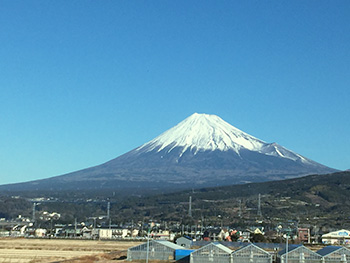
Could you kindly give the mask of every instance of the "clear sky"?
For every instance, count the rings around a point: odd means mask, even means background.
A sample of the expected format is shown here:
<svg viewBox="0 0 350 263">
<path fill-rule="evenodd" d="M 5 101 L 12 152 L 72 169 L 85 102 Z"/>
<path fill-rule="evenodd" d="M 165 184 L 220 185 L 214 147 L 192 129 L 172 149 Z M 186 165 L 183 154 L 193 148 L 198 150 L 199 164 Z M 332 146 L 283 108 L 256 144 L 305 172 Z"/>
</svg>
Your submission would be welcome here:
<svg viewBox="0 0 350 263">
<path fill-rule="evenodd" d="M 0 0 L 0 184 L 46 178 L 101 164 L 149 141 L 195 112 L 216 114 L 234 126 L 264 141 L 274 142 L 325 165 L 342 170 L 350 168 L 350 0 L 278 0 L 270 1 L 236 0 L 232 1 L 150 0 L 76 1 Z"/>
</svg>

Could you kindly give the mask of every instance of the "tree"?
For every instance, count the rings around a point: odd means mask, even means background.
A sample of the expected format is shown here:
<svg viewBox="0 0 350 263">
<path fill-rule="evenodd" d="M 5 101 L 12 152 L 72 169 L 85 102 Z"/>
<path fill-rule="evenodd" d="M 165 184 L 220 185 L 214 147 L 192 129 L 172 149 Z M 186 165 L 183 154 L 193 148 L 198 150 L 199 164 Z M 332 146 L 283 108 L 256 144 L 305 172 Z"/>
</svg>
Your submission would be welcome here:
<svg viewBox="0 0 350 263">
<path fill-rule="evenodd" d="M 260 234 L 253 234 L 251 238 L 250 237 L 251 242 L 256 243 L 262 242 L 266 242 L 266 240 L 265 236 L 259 233 Z"/>
<path fill-rule="evenodd" d="M 240 232 L 235 230 L 234 230 L 230 232 L 230 238 L 232 242 L 236 242 L 239 238 L 240 236 Z"/>
</svg>

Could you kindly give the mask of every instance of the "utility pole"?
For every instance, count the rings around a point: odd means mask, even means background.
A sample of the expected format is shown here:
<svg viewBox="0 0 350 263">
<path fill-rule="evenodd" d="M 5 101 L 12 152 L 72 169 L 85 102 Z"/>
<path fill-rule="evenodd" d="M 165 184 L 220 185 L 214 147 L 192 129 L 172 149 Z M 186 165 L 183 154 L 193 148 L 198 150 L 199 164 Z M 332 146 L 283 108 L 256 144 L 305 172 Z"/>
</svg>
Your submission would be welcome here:
<svg viewBox="0 0 350 263">
<path fill-rule="evenodd" d="M 35 212 L 36 214 L 36 204 L 34 201 L 32 211 L 32 219 L 34 225 L 35 223 L 36 217 Z"/>
<path fill-rule="evenodd" d="M 96 221 L 97 217 L 92 217 L 93 219 L 93 229 L 97 228 L 96 227 Z"/>
<path fill-rule="evenodd" d="M 258 199 L 258 212 L 257 214 L 260 218 L 262 216 L 261 207 L 261 195 L 259 192 Z"/>
<path fill-rule="evenodd" d="M 190 196 L 189 199 L 189 212 L 188 213 L 189 217 L 192 217 L 192 213 L 191 209 L 192 203 L 192 196 Z"/>
<path fill-rule="evenodd" d="M 149 257 L 150 243 L 149 238 L 150 240 L 150 232 L 151 230 L 149 226 L 147 234 L 147 248 L 146 259 L 146 263 L 150 262 L 149 261 Z"/>
<path fill-rule="evenodd" d="M 203 235 L 204 229 L 204 218 L 202 213 L 201 218 L 201 224 L 200 235 Z"/>
<path fill-rule="evenodd" d="M 239 212 L 238 215 L 240 219 L 242 216 L 242 201 L 240 198 L 239 203 Z"/>
<path fill-rule="evenodd" d="M 144 223 L 144 219 L 142 221 L 141 230 L 141 234 L 143 237 L 143 231 Z"/>
<path fill-rule="evenodd" d="M 107 219 L 110 219 L 110 202 L 108 202 L 107 205 Z"/>
<path fill-rule="evenodd" d="M 74 235 L 75 239 L 77 236 L 77 218 L 75 218 L 74 227 L 75 230 Z"/>
<path fill-rule="evenodd" d="M 288 241 L 289 235 L 287 232 L 286 241 L 286 254 L 284 255 L 286 255 L 285 259 L 285 263 L 288 263 L 288 247 L 289 249 L 288 245 Z"/>
</svg>

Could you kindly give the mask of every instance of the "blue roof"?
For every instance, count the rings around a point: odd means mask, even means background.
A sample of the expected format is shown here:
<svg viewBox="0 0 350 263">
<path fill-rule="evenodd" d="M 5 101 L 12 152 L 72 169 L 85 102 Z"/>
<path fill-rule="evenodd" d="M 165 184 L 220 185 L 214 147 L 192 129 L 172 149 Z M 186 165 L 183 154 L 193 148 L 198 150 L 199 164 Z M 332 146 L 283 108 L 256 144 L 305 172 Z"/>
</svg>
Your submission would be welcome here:
<svg viewBox="0 0 350 263">
<path fill-rule="evenodd" d="M 328 246 L 326 247 L 325 247 L 317 251 L 318 254 L 322 256 L 324 256 L 332 253 L 342 248 L 341 246 Z"/>
</svg>

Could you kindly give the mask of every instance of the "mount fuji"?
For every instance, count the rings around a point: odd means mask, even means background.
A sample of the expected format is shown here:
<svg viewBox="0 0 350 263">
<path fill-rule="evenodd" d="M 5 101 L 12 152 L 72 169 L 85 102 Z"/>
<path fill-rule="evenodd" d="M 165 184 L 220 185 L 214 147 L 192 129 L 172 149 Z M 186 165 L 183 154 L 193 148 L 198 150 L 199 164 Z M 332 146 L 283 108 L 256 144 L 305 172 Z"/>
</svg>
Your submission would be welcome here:
<svg viewBox="0 0 350 263">
<path fill-rule="evenodd" d="M 267 181 L 284 179 L 312 174 L 332 173 L 337 170 L 325 166 L 287 149 L 276 143 L 267 143 L 236 128 L 215 115 L 201 114 L 195 113 L 154 139 L 129 152 L 103 164 L 93 167 L 63 175 L 40 180 L 3 186 L 0 189 L 20 190 L 49 189 L 55 190 L 64 189 L 87 189 L 122 188 L 145 189 L 149 188 L 156 189 L 183 189 Z"/>
</svg>

